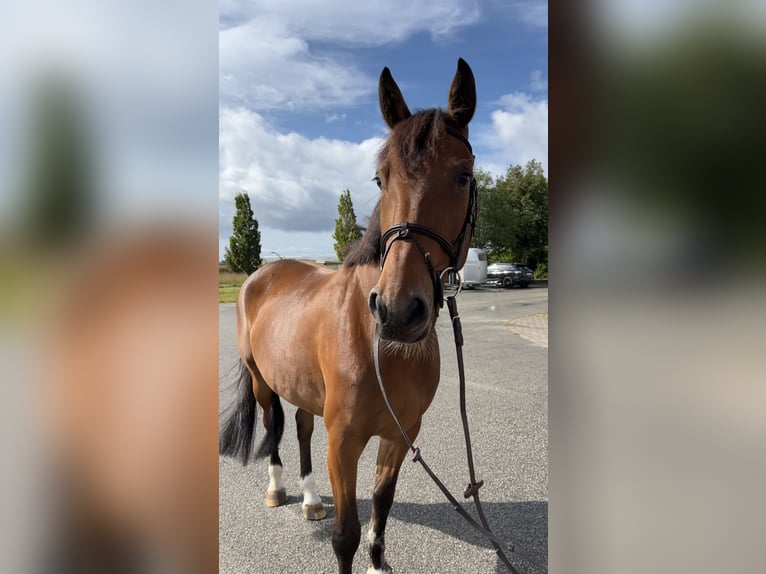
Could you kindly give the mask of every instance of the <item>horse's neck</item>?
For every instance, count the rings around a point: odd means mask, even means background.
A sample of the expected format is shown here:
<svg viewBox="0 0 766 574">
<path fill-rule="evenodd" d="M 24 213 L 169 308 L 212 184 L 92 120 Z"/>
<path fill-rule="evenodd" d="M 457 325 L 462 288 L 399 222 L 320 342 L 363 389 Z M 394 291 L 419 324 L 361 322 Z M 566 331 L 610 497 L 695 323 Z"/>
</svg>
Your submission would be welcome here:
<svg viewBox="0 0 766 574">
<path fill-rule="evenodd" d="M 366 305 L 366 299 L 372 289 L 378 282 L 381 272 L 377 265 L 359 265 L 350 269 L 354 281 L 358 283 L 360 291 L 364 294 Z"/>
</svg>

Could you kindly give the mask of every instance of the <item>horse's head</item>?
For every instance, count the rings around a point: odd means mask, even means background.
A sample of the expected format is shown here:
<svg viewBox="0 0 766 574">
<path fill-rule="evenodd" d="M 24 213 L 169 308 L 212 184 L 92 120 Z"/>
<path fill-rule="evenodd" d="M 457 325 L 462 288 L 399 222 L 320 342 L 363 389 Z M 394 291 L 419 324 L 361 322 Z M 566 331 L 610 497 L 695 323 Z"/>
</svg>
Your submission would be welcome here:
<svg viewBox="0 0 766 574">
<path fill-rule="evenodd" d="M 450 88 L 448 110 L 430 109 L 411 114 L 387 67 L 382 71 L 379 84 L 379 98 L 382 115 L 392 131 L 379 156 L 376 180 L 381 190 L 379 213 L 382 235 L 381 276 L 369 296 L 370 310 L 380 325 L 381 339 L 410 343 L 423 339 L 432 327 L 442 302 L 442 273 L 450 268 L 456 270 L 462 267 L 466 258 L 475 219 L 476 191 L 473 173 L 474 158 L 468 140 L 467 126 L 475 111 L 476 97 L 474 77 L 468 63 L 460 59 Z"/>
</svg>

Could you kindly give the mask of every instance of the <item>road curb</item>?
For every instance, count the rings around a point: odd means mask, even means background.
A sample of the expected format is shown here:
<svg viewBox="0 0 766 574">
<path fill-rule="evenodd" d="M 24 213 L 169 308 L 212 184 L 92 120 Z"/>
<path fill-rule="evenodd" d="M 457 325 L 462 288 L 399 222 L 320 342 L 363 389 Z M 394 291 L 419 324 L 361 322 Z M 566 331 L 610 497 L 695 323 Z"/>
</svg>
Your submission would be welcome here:
<svg viewBox="0 0 766 574">
<path fill-rule="evenodd" d="M 512 333 L 540 346 L 548 348 L 548 312 L 543 313 L 538 313 L 510 321 L 508 326 Z"/>
</svg>

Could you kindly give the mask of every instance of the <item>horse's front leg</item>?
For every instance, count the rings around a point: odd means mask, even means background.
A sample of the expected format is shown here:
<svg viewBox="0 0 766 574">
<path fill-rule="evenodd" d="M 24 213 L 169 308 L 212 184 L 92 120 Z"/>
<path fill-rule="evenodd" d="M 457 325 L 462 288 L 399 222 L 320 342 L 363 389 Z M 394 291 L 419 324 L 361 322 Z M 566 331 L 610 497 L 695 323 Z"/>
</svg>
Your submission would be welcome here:
<svg viewBox="0 0 766 574">
<path fill-rule="evenodd" d="M 384 536 L 387 520 L 394 498 L 396 485 L 400 468 L 408 448 L 402 437 L 395 440 L 381 438 L 378 452 L 375 485 L 373 493 L 371 519 L 368 534 L 369 552 L 371 563 L 367 574 L 390 574 L 391 570 L 384 558 L 385 545 Z M 418 433 L 419 424 L 407 433 L 413 441 Z"/>
<path fill-rule="evenodd" d="M 360 543 L 361 528 L 358 517 L 356 496 L 357 464 L 366 442 L 353 435 L 346 427 L 328 426 L 328 468 L 333 492 L 335 513 L 332 534 L 332 543 L 338 564 L 339 574 L 351 574 L 354 555 Z"/>
</svg>

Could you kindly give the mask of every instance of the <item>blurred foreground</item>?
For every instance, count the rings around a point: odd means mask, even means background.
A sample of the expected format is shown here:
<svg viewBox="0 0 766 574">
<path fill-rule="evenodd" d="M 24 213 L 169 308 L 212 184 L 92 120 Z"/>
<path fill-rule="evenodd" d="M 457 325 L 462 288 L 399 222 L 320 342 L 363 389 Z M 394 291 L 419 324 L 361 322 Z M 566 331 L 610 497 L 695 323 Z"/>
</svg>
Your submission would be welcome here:
<svg viewBox="0 0 766 574">
<path fill-rule="evenodd" d="M 555 79 L 575 80 L 571 83 L 551 81 L 552 97 L 568 115 L 552 114 L 551 200 L 550 411 L 551 460 L 550 571 L 583 574 L 759 571 L 766 476 L 766 328 L 764 151 L 766 84 L 766 13 L 761 2 L 623 2 L 589 2 L 590 9 L 573 15 L 579 24 L 558 46 L 575 61 L 550 59 Z M 552 45 L 557 45 L 552 15 Z"/>
<path fill-rule="evenodd" d="M 188 3 L 11 2 L 0 8 L 0 68 L 5 86 L 0 104 L 0 326 L 2 374 L 0 453 L 5 461 L 0 486 L 0 571 L 17 573 L 102 572 L 145 573 L 216 572 L 217 557 L 217 3 Z"/>
</svg>

